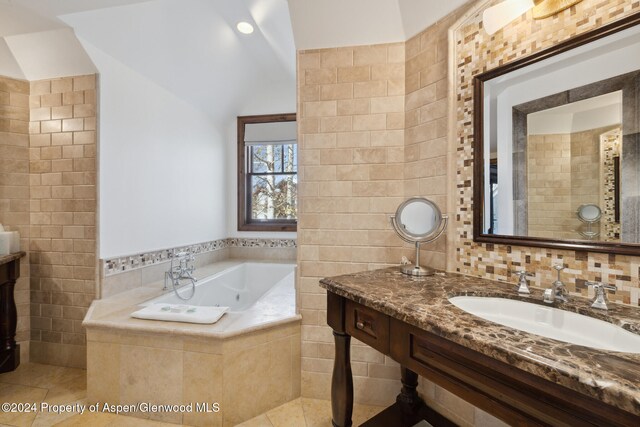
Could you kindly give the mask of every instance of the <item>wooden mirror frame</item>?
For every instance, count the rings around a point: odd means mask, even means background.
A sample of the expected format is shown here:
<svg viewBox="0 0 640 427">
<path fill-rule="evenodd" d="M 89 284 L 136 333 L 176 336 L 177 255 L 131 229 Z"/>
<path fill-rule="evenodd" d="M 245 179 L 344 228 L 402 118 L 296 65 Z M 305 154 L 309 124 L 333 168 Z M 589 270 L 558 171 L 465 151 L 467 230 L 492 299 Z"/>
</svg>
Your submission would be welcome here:
<svg viewBox="0 0 640 427">
<path fill-rule="evenodd" d="M 631 244 L 608 242 L 596 242 L 576 240 L 561 240 L 524 236 L 496 235 L 483 233 L 484 215 L 485 208 L 484 201 L 484 85 L 487 81 L 597 40 L 630 28 L 640 24 L 640 13 L 636 13 L 629 16 L 581 35 L 575 37 L 546 49 L 499 67 L 487 71 L 474 77 L 474 114 L 473 175 L 473 242 L 520 246 L 539 247 L 566 250 L 598 252 L 629 255 L 640 255 L 640 244 Z"/>
</svg>

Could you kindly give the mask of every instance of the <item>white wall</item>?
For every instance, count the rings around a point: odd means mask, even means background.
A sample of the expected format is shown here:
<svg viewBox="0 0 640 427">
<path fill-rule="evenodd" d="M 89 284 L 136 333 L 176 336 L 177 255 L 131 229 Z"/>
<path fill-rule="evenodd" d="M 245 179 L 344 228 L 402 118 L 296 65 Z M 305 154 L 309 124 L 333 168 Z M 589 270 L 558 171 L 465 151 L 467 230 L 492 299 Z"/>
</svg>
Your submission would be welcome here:
<svg viewBox="0 0 640 427">
<path fill-rule="evenodd" d="M 0 75 L 16 79 L 26 80 L 25 76 L 23 72 L 12 53 L 6 42 L 4 38 L 0 38 Z"/>
<path fill-rule="evenodd" d="M 226 180 L 224 135 L 215 128 L 210 118 L 184 101 L 140 75 L 87 42 L 80 40 L 99 71 L 100 98 L 99 103 L 99 135 L 100 157 L 99 161 L 100 205 L 100 257 L 105 258 L 212 240 L 226 237 L 225 202 Z"/>
<path fill-rule="evenodd" d="M 212 2 L 208 0 L 157 0 L 69 14 L 59 17 L 74 30 L 99 71 L 100 99 L 100 257 L 111 257 L 240 235 L 236 231 L 236 170 L 235 116 L 295 111 L 295 52 L 286 1 L 276 0 Z M 251 37 L 240 34 L 233 29 L 239 20 L 249 20 L 257 26 Z M 248 237 L 292 237 L 296 234 L 242 233 Z"/>
<path fill-rule="evenodd" d="M 618 125 L 622 123 L 622 90 L 614 93 L 619 99 L 617 104 L 605 105 L 601 107 L 591 109 L 577 112 L 565 112 L 562 106 L 553 110 L 558 112 L 554 114 L 547 110 L 542 112 L 529 114 L 527 117 L 528 122 L 527 129 L 529 135 L 568 134 L 605 127 L 607 126 Z M 579 102 L 566 105 L 571 106 L 585 101 L 577 101 Z"/>
<path fill-rule="evenodd" d="M 72 29 L 68 28 L 63 28 L 42 32 L 16 35 L 5 37 L 6 42 L 17 62 L 20 66 L 27 80 L 31 81 L 78 75 L 92 74 L 96 72 L 96 68 L 81 46 Z"/>
<path fill-rule="evenodd" d="M 288 0 L 296 48 L 300 50 L 320 48 L 377 44 L 395 42 L 403 42 L 436 22 L 469 0 L 331 0 Z"/>
</svg>

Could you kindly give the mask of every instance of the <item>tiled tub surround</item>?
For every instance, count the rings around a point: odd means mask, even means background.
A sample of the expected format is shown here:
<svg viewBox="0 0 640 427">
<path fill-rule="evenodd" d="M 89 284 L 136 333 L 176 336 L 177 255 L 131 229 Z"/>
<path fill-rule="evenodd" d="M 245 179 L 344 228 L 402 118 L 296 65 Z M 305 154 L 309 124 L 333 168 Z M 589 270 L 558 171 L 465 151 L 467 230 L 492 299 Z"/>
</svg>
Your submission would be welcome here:
<svg viewBox="0 0 640 427">
<path fill-rule="evenodd" d="M 202 325 L 134 319 L 129 315 L 138 309 L 139 304 L 164 293 L 162 280 L 146 286 L 139 287 L 101 300 L 94 301 L 83 324 L 87 330 L 87 384 L 89 401 L 129 404 L 139 402 L 182 404 L 201 402 L 219 402 L 221 409 L 220 413 L 152 414 L 137 414 L 138 416 L 178 423 L 207 426 L 232 426 L 300 396 L 300 316 L 296 314 L 294 289 L 284 298 L 280 295 L 274 301 L 264 300 L 242 313 L 227 313 L 215 325 Z M 197 269 L 198 277 L 206 277 L 243 262 L 239 260 L 227 260 Z"/>
<path fill-rule="evenodd" d="M 0 77 L 0 223 L 4 225 L 6 229 L 20 232 L 22 251 L 28 251 L 29 233 L 29 134 L 29 82 L 4 77 Z M 22 361 L 26 363 L 29 359 L 30 312 L 29 307 L 30 296 L 29 283 L 29 259 L 28 255 L 21 260 L 21 276 L 18 280 L 15 287 L 15 295 L 18 317 L 16 341 L 20 344 Z"/>
<path fill-rule="evenodd" d="M 599 350 L 566 343 L 523 332 L 491 322 L 469 314 L 454 306 L 448 300 L 449 296 L 470 295 L 516 299 L 542 304 L 542 289 L 533 289 L 530 297 L 520 297 L 512 285 L 453 273 L 442 273 L 423 279 L 409 278 L 401 273 L 397 267 L 380 270 L 322 279 L 321 286 L 337 294 L 348 298 L 461 345 L 540 377 L 599 400 L 640 417 L 640 355 Z M 590 308 L 589 300 L 582 298 L 571 298 L 569 302 L 556 307 L 614 323 L 636 334 L 640 334 L 640 309 L 611 303 L 608 312 Z M 439 403 L 427 394 L 424 398 L 438 410 Z"/>
<path fill-rule="evenodd" d="M 120 257 L 101 260 L 101 276 L 100 297 L 105 298 L 135 288 L 153 283 L 163 279 L 165 273 L 169 268 L 172 254 L 183 251 L 190 251 L 195 257 L 196 277 L 201 273 L 197 268 L 228 259 L 241 259 L 287 261 L 296 261 L 296 239 L 228 238 L 208 242 Z"/>
</svg>

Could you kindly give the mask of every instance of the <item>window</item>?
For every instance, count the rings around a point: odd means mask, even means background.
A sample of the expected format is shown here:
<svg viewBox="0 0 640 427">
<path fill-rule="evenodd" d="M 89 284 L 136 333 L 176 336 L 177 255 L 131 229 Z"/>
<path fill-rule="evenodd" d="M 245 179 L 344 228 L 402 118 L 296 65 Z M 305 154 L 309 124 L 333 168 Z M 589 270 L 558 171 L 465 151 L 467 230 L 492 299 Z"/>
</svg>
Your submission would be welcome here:
<svg viewBox="0 0 640 427">
<path fill-rule="evenodd" d="M 238 231 L 296 231 L 297 215 L 297 153 L 296 114 L 277 114 L 275 115 L 243 116 L 238 118 Z"/>
</svg>

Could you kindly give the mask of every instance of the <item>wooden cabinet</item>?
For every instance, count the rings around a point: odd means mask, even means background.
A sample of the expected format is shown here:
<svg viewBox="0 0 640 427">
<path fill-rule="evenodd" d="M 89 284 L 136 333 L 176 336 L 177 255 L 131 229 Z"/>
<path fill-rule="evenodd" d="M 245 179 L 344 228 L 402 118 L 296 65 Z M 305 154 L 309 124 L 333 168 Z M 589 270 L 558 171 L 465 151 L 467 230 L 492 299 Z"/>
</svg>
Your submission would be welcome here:
<svg viewBox="0 0 640 427">
<path fill-rule="evenodd" d="M 17 320 L 17 312 L 14 297 L 14 290 L 16 281 L 20 274 L 20 258 L 26 254 L 23 252 L 0 257 L 0 373 L 12 371 L 16 369 L 20 363 L 20 348 L 15 339 Z"/>
<path fill-rule="evenodd" d="M 418 374 L 441 386 L 483 410 L 512 425 L 541 426 L 640 426 L 640 417 L 614 407 L 594 398 L 567 388 L 419 328 L 336 294 L 328 292 L 328 324 L 333 328 L 336 342 L 336 356 L 332 384 L 333 426 L 338 427 L 350 427 L 353 396 L 349 349 L 351 335 L 401 363 L 402 389 L 395 404 L 363 426 L 412 426 L 420 419 L 425 419 L 435 426 L 453 424 L 425 405 L 416 392 Z"/>
<path fill-rule="evenodd" d="M 383 353 L 388 354 L 390 341 L 389 337 L 390 325 L 390 318 L 382 313 L 350 300 L 346 300 L 346 310 L 345 314 L 346 320 L 346 333 L 353 337 Z"/>
</svg>

